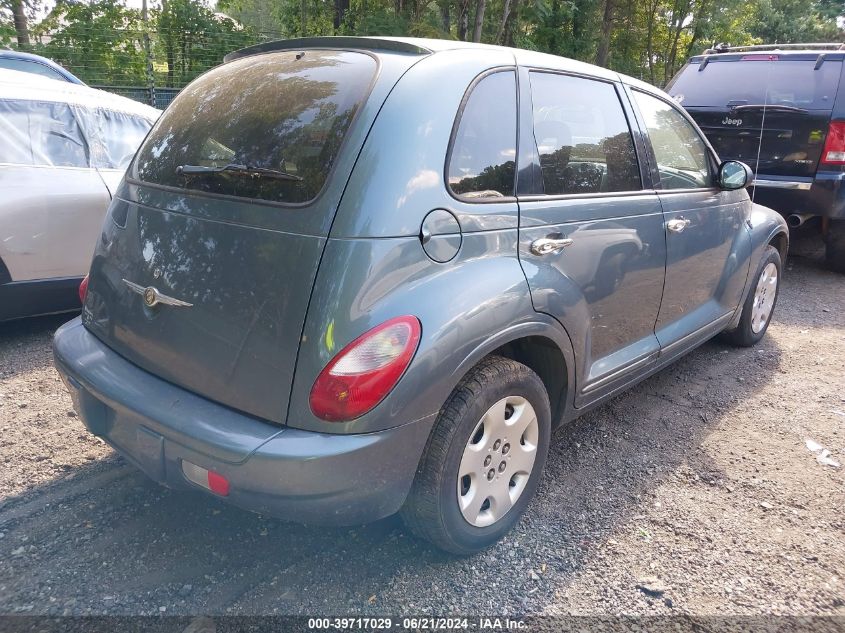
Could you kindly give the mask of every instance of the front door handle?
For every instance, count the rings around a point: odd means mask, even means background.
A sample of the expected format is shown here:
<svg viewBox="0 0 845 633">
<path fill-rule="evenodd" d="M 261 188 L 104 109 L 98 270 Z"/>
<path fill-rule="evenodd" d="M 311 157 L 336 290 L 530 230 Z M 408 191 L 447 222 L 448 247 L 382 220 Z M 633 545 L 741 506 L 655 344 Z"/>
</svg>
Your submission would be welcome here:
<svg viewBox="0 0 845 633">
<path fill-rule="evenodd" d="M 691 221 L 682 217 L 681 217 L 666 221 L 666 228 L 670 231 L 676 233 L 680 233 L 684 231 Z"/>
<path fill-rule="evenodd" d="M 530 246 L 530 251 L 536 255 L 545 255 L 558 252 L 564 248 L 572 244 L 574 240 L 570 238 L 561 238 L 545 237 L 533 241 Z"/>
</svg>

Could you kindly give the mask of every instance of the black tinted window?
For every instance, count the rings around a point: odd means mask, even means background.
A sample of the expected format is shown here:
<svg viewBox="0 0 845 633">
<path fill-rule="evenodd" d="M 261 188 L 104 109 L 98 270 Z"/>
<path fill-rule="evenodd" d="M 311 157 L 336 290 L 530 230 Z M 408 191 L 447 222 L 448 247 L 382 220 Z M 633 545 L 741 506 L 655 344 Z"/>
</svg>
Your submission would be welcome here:
<svg viewBox="0 0 845 633">
<path fill-rule="evenodd" d="M 86 145 L 77 121 L 70 107 L 65 104 L 50 102 L 0 100 L 0 163 L 24 165 L 79 167 L 88 167 Z"/>
<path fill-rule="evenodd" d="M 795 61 L 780 59 L 765 61 L 758 59 L 766 56 L 754 55 L 755 60 L 712 61 L 699 73 L 700 64 L 690 64 L 682 70 L 667 90 L 684 106 L 710 106 L 723 108 L 729 104 L 742 105 L 778 104 L 810 109 L 830 110 L 833 106 L 842 69 L 842 61 L 826 61 L 815 71 L 815 60 Z"/>
<path fill-rule="evenodd" d="M 376 70 L 376 62 L 368 55 L 353 52 L 308 50 L 304 54 L 297 52 L 274 53 L 236 60 L 206 73 L 182 91 L 163 115 L 139 150 L 132 174 L 142 181 L 212 193 L 290 203 L 301 203 L 313 199 L 323 187 L 354 116 L 366 96 Z M 250 168 L 250 173 L 235 169 L 214 173 L 177 173 L 177 167 L 184 166 L 215 169 L 234 165 Z M 256 169 L 268 171 L 257 175 Z"/>
<path fill-rule="evenodd" d="M 628 191 L 641 189 L 639 170 L 632 136 L 621 103 L 613 85 L 599 81 L 548 73 L 532 72 L 531 77 L 535 139 L 542 169 L 544 192 L 549 195 Z"/>
<path fill-rule="evenodd" d="M 514 195 L 516 147 L 516 95 L 515 72 L 503 71 L 486 76 L 474 87 L 465 105 L 454 140 L 448 170 L 449 185 L 456 194 L 472 198 L 494 198 Z"/>
</svg>

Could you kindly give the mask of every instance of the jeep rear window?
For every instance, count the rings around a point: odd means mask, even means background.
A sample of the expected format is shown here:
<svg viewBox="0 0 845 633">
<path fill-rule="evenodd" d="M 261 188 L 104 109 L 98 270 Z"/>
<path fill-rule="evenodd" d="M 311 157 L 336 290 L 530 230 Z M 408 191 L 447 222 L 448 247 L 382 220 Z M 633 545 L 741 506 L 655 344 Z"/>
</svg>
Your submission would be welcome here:
<svg viewBox="0 0 845 633">
<path fill-rule="evenodd" d="M 666 90 L 685 107 L 707 106 L 723 108 L 729 105 L 760 105 L 765 103 L 790 106 L 811 110 L 832 110 L 842 69 L 842 62 L 838 60 L 827 60 L 815 71 L 815 58 L 806 60 L 791 60 L 780 57 L 773 61 L 763 61 L 758 59 L 712 60 L 699 73 L 700 63 L 686 65 Z"/>
<path fill-rule="evenodd" d="M 377 68 L 375 60 L 366 54 L 353 52 L 308 50 L 275 53 L 243 58 L 207 72 L 183 90 L 161 117 L 140 149 L 131 173 L 132 177 L 143 182 L 204 192 L 292 204 L 306 203 L 316 197 L 325 183 L 352 121 L 367 95 Z M 210 170 L 228 166 L 245 167 L 215 173 Z"/>
</svg>

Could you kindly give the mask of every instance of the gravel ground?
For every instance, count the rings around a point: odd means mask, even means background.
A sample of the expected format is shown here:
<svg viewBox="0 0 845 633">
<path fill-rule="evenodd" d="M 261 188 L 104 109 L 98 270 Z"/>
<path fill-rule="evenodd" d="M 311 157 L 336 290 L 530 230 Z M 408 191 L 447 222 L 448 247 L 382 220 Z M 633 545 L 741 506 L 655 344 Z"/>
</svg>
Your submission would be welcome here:
<svg viewBox="0 0 845 633">
<path fill-rule="evenodd" d="M 0 327 L 0 613 L 63 614 L 516 614 L 845 614 L 845 468 L 821 464 L 807 446 L 808 439 L 829 450 L 832 459 L 845 463 L 845 278 L 822 270 L 818 249 L 799 246 L 789 263 L 781 298 L 768 336 L 756 349 L 738 350 L 711 341 L 673 366 L 557 433 L 539 494 L 516 530 L 494 548 L 469 559 L 449 558 L 410 536 L 395 517 L 355 529 L 306 528 L 237 510 L 202 494 L 169 491 L 150 482 L 83 429 L 51 364 L 50 337 L 63 318 L 36 319 Z"/>
</svg>

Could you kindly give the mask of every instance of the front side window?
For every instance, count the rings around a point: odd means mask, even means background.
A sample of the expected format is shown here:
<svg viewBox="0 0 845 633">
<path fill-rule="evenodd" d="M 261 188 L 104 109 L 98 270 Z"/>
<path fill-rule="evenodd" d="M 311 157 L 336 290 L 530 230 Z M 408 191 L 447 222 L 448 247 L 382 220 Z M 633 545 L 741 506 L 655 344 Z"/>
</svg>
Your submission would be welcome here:
<svg viewBox="0 0 845 633">
<path fill-rule="evenodd" d="M 89 167 L 86 144 L 78 123 L 70 107 L 63 103 L 15 100 L 0 100 L 0 163 L 35 166 Z"/>
<path fill-rule="evenodd" d="M 516 149 L 516 83 L 514 71 L 501 71 L 483 77 L 474 87 L 465 103 L 455 135 L 447 169 L 449 186 L 454 193 L 464 198 L 477 199 L 493 199 L 514 196 Z"/>
<path fill-rule="evenodd" d="M 75 110 L 85 128 L 89 141 L 92 167 L 125 170 L 152 125 L 150 121 L 135 115 L 104 109 L 92 109 L 79 107 Z"/>
<path fill-rule="evenodd" d="M 544 194 L 551 195 L 631 191 L 641 189 L 641 182 L 633 138 L 618 95 L 613 85 L 602 81 L 542 72 L 530 72 L 533 107 L 534 134 L 542 171 Z"/>
<path fill-rule="evenodd" d="M 375 60 L 368 55 L 354 52 L 307 50 L 274 53 L 240 59 L 211 70 L 185 88 L 158 121 L 138 152 L 129 176 L 143 182 L 209 193 L 292 204 L 306 203 L 316 197 L 325 183 L 356 113 L 367 96 L 377 68 Z"/>
<path fill-rule="evenodd" d="M 662 189 L 678 189 L 703 188 L 711 186 L 712 178 L 708 150 L 703 140 L 691 124 L 673 106 L 657 98 L 638 91 L 633 91 L 635 100 L 644 120 L 655 156 Z"/>
</svg>

